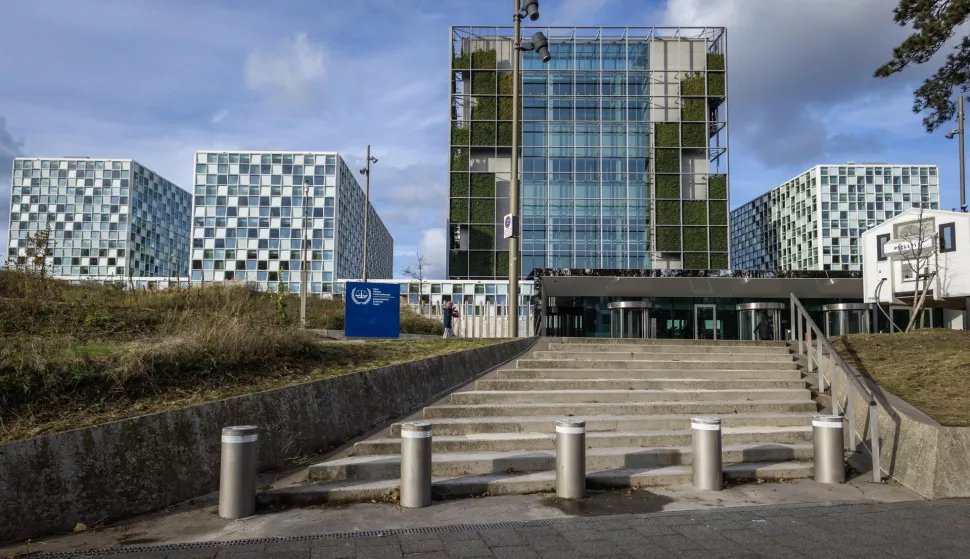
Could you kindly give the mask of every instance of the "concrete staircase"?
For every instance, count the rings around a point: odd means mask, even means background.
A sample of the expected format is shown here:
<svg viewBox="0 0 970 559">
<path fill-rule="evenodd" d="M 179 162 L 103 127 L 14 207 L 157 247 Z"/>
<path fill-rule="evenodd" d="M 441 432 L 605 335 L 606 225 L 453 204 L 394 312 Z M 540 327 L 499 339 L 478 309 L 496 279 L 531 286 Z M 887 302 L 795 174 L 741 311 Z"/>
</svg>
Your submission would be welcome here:
<svg viewBox="0 0 970 559">
<path fill-rule="evenodd" d="M 811 418 L 817 407 L 785 342 L 748 342 L 726 341 L 560 339 L 497 371 L 429 407 L 416 418 L 433 423 L 433 490 L 437 497 L 450 497 L 523 493 L 555 490 L 555 419 L 571 416 L 587 420 L 587 483 L 590 488 L 613 488 L 691 483 L 691 444 L 690 417 L 701 413 L 722 417 L 724 471 L 727 478 L 792 479 L 812 476 Z M 350 453 L 309 467 L 305 483 L 271 488 L 260 496 L 261 502 L 318 503 L 380 499 L 397 489 L 400 473 L 400 424 L 394 424 L 385 434 L 356 443 Z"/>
</svg>

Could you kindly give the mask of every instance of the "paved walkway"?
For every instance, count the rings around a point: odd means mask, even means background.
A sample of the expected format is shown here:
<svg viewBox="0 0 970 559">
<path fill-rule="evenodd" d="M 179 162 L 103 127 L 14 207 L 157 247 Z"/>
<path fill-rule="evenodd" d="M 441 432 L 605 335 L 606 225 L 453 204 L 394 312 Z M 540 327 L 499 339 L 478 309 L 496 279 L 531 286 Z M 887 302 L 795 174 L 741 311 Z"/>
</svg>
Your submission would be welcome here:
<svg viewBox="0 0 970 559">
<path fill-rule="evenodd" d="M 470 526 L 449 526 L 342 534 L 155 547 L 127 548 L 122 552 L 107 551 L 88 554 L 107 558 L 154 559 L 285 559 L 376 558 L 439 559 L 486 557 L 519 559 L 545 557 L 557 559 L 586 558 L 715 559 L 724 558 L 767 559 L 906 558 L 970 558 L 970 499 L 893 503 L 842 503 L 774 506 L 576 518 Z"/>
</svg>

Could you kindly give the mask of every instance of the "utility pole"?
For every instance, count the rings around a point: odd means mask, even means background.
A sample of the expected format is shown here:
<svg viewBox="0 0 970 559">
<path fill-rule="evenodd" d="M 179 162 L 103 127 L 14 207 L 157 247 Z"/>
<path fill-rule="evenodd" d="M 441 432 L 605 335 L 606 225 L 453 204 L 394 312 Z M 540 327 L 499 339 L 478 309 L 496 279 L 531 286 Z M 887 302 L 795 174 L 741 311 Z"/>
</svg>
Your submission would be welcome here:
<svg viewBox="0 0 970 559">
<path fill-rule="evenodd" d="M 302 328 L 306 328 L 306 317 L 307 287 L 308 275 L 307 271 L 308 263 L 307 253 L 309 248 L 308 243 L 308 236 L 307 219 L 309 190 L 311 182 L 308 178 L 304 182 L 303 210 L 301 239 L 303 248 L 302 255 L 300 292 L 301 304 L 300 311 Z"/>
<path fill-rule="evenodd" d="M 960 155 L 959 159 L 960 165 L 960 188 L 961 212 L 967 213 L 965 173 L 965 156 L 964 111 L 964 96 L 961 95 L 959 99 L 958 125 L 959 131 L 959 147 Z"/>
<path fill-rule="evenodd" d="M 520 81 L 521 39 L 520 24 L 522 16 L 521 0 L 513 0 L 514 10 L 512 93 L 512 122 L 510 193 L 509 197 L 513 228 L 512 235 L 509 239 L 509 281 L 507 307 L 509 323 L 508 334 L 509 338 L 518 338 L 518 284 L 520 272 L 519 255 L 519 238 L 521 227 L 517 220 L 519 212 L 519 159 L 520 155 L 519 136 L 519 85 Z"/>
<path fill-rule="evenodd" d="M 368 245 L 369 223 L 369 212 L 370 206 L 369 199 L 371 162 L 377 163 L 377 158 L 371 156 L 371 146 L 368 144 L 367 148 L 366 167 L 359 172 L 365 176 L 365 199 L 364 216 L 363 249 L 362 281 L 367 283 L 368 273 Z"/>
</svg>

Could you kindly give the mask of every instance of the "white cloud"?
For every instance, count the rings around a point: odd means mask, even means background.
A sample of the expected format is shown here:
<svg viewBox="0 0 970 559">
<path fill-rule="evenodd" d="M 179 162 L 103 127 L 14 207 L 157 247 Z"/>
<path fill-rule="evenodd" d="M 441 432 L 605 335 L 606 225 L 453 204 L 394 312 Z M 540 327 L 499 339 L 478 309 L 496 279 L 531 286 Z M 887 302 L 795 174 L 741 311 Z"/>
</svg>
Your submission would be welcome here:
<svg viewBox="0 0 970 559">
<path fill-rule="evenodd" d="M 423 231 L 419 246 L 419 252 L 427 261 L 429 266 L 425 273 L 426 278 L 436 279 L 445 277 L 446 239 L 446 233 L 444 228 L 431 228 Z"/>
<path fill-rule="evenodd" d="M 218 123 L 228 116 L 230 113 L 226 108 L 221 109 L 212 116 L 211 121 L 214 124 Z"/>
<path fill-rule="evenodd" d="M 298 108 L 306 106 L 319 98 L 327 71 L 330 57 L 324 46 L 312 43 L 306 33 L 298 33 L 280 42 L 276 50 L 268 51 L 258 48 L 249 54 L 244 64 L 244 82 L 248 88 L 266 95 L 267 100 L 281 107 Z"/>
</svg>

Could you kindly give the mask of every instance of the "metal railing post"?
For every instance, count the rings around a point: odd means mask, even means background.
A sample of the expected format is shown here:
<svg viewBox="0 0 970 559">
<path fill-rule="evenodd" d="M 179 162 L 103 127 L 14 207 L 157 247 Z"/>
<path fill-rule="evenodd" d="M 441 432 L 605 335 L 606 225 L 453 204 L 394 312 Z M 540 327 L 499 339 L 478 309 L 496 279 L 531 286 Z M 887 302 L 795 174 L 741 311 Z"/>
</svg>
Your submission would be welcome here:
<svg viewBox="0 0 970 559">
<path fill-rule="evenodd" d="M 794 342 L 797 336 L 795 323 L 796 319 L 796 305 L 793 299 L 790 298 L 790 318 L 789 329 L 791 340 Z"/>
<path fill-rule="evenodd" d="M 796 316 L 797 331 L 798 343 L 798 354 L 802 356 L 805 352 L 804 345 L 803 320 L 803 317 L 800 310 L 799 310 Z"/>
<path fill-rule="evenodd" d="M 808 372 L 811 373 L 815 371 L 814 354 L 813 342 L 812 341 L 813 333 L 810 326 L 806 328 L 805 334 L 807 337 L 806 345 L 807 355 L 807 360 Z M 821 390 L 821 386 L 819 389 Z"/>
<path fill-rule="evenodd" d="M 882 483 L 881 466 L 880 447 L 878 421 L 878 406 L 873 401 L 869 406 L 870 435 L 871 439 L 870 443 L 872 463 L 872 483 Z"/>
<path fill-rule="evenodd" d="M 851 451 L 855 451 L 856 445 L 855 437 L 856 439 L 855 424 L 856 426 L 855 411 L 854 396 L 848 386 L 845 387 L 847 401 L 846 406 L 846 413 L 848 425 L 848 435 L 846 438 L 846 448 Z M 833 390 L 833 398 L 836 397 Z"/>
<path fill-rule="evenodd" d="M 826 360 L 825 352 L 820 340 L 817 349 L 818 362 L 817 365 L 818 379 L 819 395 L 825 391 L 825 378 L 824 373 L 825 363 L 833 359 L 833 355 L 828 355 Z"/>
</svg>

